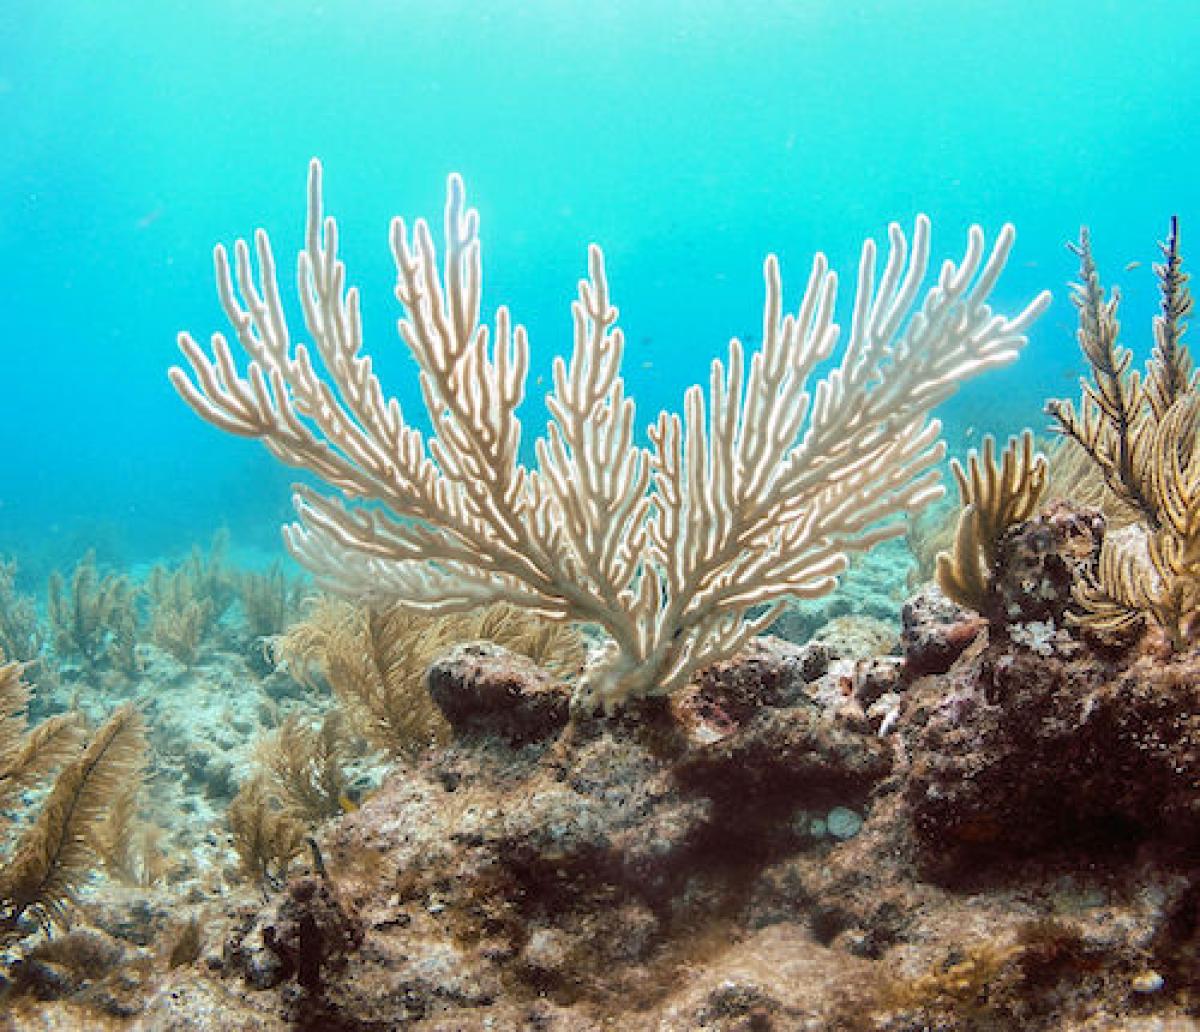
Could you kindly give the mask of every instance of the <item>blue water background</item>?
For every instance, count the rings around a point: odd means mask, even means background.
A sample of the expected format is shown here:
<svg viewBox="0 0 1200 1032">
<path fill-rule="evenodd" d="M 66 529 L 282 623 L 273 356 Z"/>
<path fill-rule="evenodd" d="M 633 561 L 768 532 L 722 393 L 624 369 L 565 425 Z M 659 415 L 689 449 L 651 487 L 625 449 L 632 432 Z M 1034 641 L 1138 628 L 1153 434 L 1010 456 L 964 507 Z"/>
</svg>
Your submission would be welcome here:
<svg viewBox="0 0 1200 1032">
<path fill-rule="evenodd" d="M 797 302 L 815 249 L 852 276 L 862 239 L 924 210 L 934 218 L 934 255 L 960 256 L 966 225 L 1017 223 L 1018 246 L 994 302 L 1013 310 L 1045 286 L 1056 296 L 1018 367 L 981 379 L 945 408 L 951 446 L 1045 422 L 1039 412 L 1046 395 L 1073 395 L 1079 364 L 1065 285 L 1075 268 L 1063 242 L 1090 224 L 1105 278 L 1123 286 L 1126 342 L 1145 354 L 1155 301 L 1151 264 L 1171 213 L 1182 216 L 1185 252 L 1200 262 L 1200 134 L 1200 22 L 1194 0 L 680 2 L 400 2 L 0 0 L 0 377 L 0 553 L 19 555 L 32 577 L 95 546 L 114 563 L 183 551 L 223 523 L 238 541 L 276 550 L 293 477 L 256 444 L 224 435 L 191 415 L 166 383 L 177 332 L 227 329 L 212 286 L 211 245 L 268 228 L 289 298 L 304 216 L 306 162 L 315 154 L 326 163 L 326 209 L 338 217 L 351 280 L 362 286 L 368 347 L 411 415 L 420 414 L 412 369 L 395 335 L 388 217 L 427 215 L 439 226 L 447 172 L 459 170 L 482 217 L 487 311 L 504 302 L 531 330 L 536 378 L 570 343 L 570 306 L 591 240 L 602 244 L 628 340 L 627 376 L 644 424 L 699 379 L 732 334 L 760 334 L 763 254 L 780 254 L 790 304 Z M 544 416 L 530 405 L 528 439 Z"/>
</svg>

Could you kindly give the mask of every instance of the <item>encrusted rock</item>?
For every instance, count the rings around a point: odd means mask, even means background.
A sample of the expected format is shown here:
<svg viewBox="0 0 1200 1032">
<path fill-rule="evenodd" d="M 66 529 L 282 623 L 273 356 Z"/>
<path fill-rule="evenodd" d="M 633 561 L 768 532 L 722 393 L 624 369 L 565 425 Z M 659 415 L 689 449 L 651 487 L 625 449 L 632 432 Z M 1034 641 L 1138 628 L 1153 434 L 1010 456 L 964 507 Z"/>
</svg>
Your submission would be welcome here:
<svg viewBox="0 0 1200 1032">
<path fill-rule="evenodd" d="M 898 690 L 903 672 L 903 661 L 898 657 L 882 656 L 860 661 L 855 666 L 854 696 L 864 708 L 868 708 L 884 696 Z"/>
<path fill-rule="evenodd" d="M 471 642 L 454 647 L 432 665 L 427 674 L 430 695 L 458 737 L 495 736 L 516 747 L 558 735 L 569 719 L 570 691 L 531 660 L 488 642 Z"/>
<path fill-rule="evenodd" d="M 262 929 L 263 944 L 280 959 L 282 977 L 294 977 L 308 991 L 319 992 L 330 973 L 344 966 L 347 956 L 362 944 L 363 929 L 356 916 L 348 912 L 324 878 L 308 876 L 291 880 L 279 904 L 275 921 Z"/>
<path fill-rule="evenodd" d="M 926 869 L 942 877 L 1003 855 L 1023 854 L 1085 840 L 1114 845 L 1149 838 L 1195 842 L 1200 826 L 1200 655 L 1181 656 L 1166 664 L 1142 658 L 1123 669 L 1087 654 L 1044 653 L 1013 642 L 996 642 L 978 656 L 964 659 L 947 680 L 928 678 L 909 688 L 900 725 L 907 754 L 912 758 L 904 789 Z"/>
<path fill-rule="evenodd" d="M 531 931 L 521 955 L 521 962 L 532 970 L 549 974 L 557 974 L 563 971 L 568 964 L 571 944 L 566 933 L 554 928 L 540 927 Z"/>
<path fill-rule="evenodd" d="M 1087 959 L 1095 966 L 1032 987 L 994 1026 L 1065 1029 L 1064 1017 L 1093 1004 L 1182 1009 L 1167 992 L 1127 1004 L 1131 974 L 1152 966 L 1171 988 L 1188 985 L 1194 923 L 1188 876 L 1151 863 L 1134 872 L 1078 843 L 1079 831 L 1195 834 L 1195 712 L 1196 659 L 1134 670 L 1087 660 L 1053 640 L 1049 656 L 999 636 L 986 650 L 982 640 L 946 674 L 906 683 L 887 659 L 827 661 L 827 653 L 764 641 L 706 673 L 694 690 L 672 700 L 648 699 L 615 717 L 575 715 L 559 737 L 511 749 L 498 731 L 504 706 L 526 707 L 522 691 L 470 711 L 453 742 L 403 766 L 356 809 L 321 831 L 337 898 L 364 928 L 359 949 L 316 967 L 321 991 L 306 990 L 285 942 L 301 942 L 304 908 L 293 898 L 263 907 L 240 941 L 266 943 L 236 967 L 280 983 L 278 993 L 250 992 L 241 978 L 222 983 L 283 1028 L 419 1029 L 424 1032 L 536 1029 L 558 1032 L 608 1025 L 634 1032 L 957 1027 L 958 1013 L 895 1002 L 896 976 L 917 986 L 986 949 L 1007 950 L 1056 907 L 1091 922 L 1089 941 L 1113 943 Z M 914 859 L 949 858 L 949 874 L 1025 851 L 983 892 L 951 891 L 915 877 Z M 509 659 L 475 650 L 459 656 L 459 688 L 470 701 L 485 693 L 469 679 L 496 680 Z M 1075 842 L 1087 851 L 1064 864 L 1081 882 L 1076 890 L 1041 873 L 1045 852 Z M 1048 1017 L 1040 1024 L 1020 1024 L 1032 1008 Z M 1060 900 L 1087 892 L 1087 909 Z M 1187 857 L 1185 849 L 1157 843 L 1163 854 Z M 1089 1025 L 1108 1032 L 1130 1025 Z"/>
<path fill-rule="evenodd" d="M 874 735 L 850 729 L 814 705 L 762 709 L 739 732 L 694 748 L 677 765 L 678 776 L 686 783 L 722 799 L 740 799 L 743 807 L 748 798 L 824 790 L 856 799 L 865 797 L 873 785 L 891 772 L 891 750 Z"/>
<path fill-rule="evenodd" d="M 846 614 L 834 618 L 815 632 L 811 640 L 813 644 L 823 645 L 832 659 L 844 659 L 863 660 L 888 654 L 896 650 L 898 643 L 897 630 L 893 622 L 866 615 Z"/>
<path fill-rule="evenodd" d="M 1072 602 L 1072 584 L 1095 563 L 1104 534 L 1104 518 L 1097 509 L 1075 507 L 1063 501 L 1056 501 L 1039 516 L 1010 529 L 999 542 L 994 574 L 995 614 L 988 614 L 999 625 L 1038 623 L 1060 624 Z"/>
<path fill-rule="evenodd" d="M 777 637 L 760 637 L 754 639 L 735 657 L 715 663 L 701 672 L 697 679 L 700 697 L 723 711 L 729 719 L 738 722 L 764 707 L 776 707 L 789 704 L 802 697 L 805 685 L 819 678 L 827 670 L 831 657 L 830 649 L 821 643 L 798 646 Z"/>
<path fill-rule="evenodd" d="M 902 609 L 901 645 L 904 656 L 904 673 L 909 678 L 946 672 L 986 626 L 986 621 L 980 616 L 950 600 L 936 585 L 930 585 L 906 602 Z"/>
<path fill-rule="evenodd" d="M 93 928 L 75 928 L 40 942 L 9 969 L 3 990 L 16 996 L 30 996 L 42 1000 L 67 1000 L 89 1013 L 124 1019 L 138 1014 L 144 1004 L 145 984 L 153 969 L 152 954 Z M 7 1000 L 0 1007 L 0 1029 L 29 1027 L 5 1024 Z"/>
<path fill-rule="evenodd" d="M 844 692 L 837 687 L 830 698 L 825 684 L 838 666 L 854 665 L 842 659 L 830 666 L 828 650 L 822 645 L 799 647 L 773 637 L 753 640 L 737 657 L 714 665 L 701 675 L 697 688 L 675 699 L 674 711 L 686 733 L 686 744 L 675 764 L 674 774 L 690 787 L 718 800 L 738 799 L 739 810 L 751 812 L 746 800 L 815 789 L 843 792 L 858 800 L 891 768 L 888 750 L 864 723 L 845 718 L 844 709 L 862 715 L 860 705 L 848 699 L 853 687 Z"/>
</svg>

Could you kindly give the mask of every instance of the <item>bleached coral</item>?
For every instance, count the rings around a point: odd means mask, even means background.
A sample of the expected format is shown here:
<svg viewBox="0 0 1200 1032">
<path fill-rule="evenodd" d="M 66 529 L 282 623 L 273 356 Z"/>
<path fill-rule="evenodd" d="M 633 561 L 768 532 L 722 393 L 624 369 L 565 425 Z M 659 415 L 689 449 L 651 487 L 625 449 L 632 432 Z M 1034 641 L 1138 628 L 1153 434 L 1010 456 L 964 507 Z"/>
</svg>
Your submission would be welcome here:
<svg viewBox="0 0 1200 1032">
<path fill-rule="evenodd" d="M 836 367 L 811 388 L 813 370 L 832 356 L 840 331 L 833 318 L 838 277 L 818 253 L 797 312 L 784 315 L 778 262 L 767 258 L 762 346 L 749 356 L 736 338 L 711 368 L 708 389 L 693 385 L 685 394 L 683 415 L 662 413 L 649 431 L 648 448 L 635 439 L 635 410 L 619 371 L 625 345 L 609 295 L 602 253 L 595 245 L 573 309 L 575 337 L 570 359 L 555 359 L 547 430 L 535 443 L 536 467 L 522 463 L 518 408 L 525 394 L 529 357 L 527 335 L 502 306 L 491 328 L 480 321 L 482 282 L 477 212 L 466 208 L 460 177 L 449 178 L 442 266 L 426 222 L 392 221 L 401 335 L 416 360 L 433 432 L 427 436 L 407 421 L 397 400 L 386 396 L 363 349 L 358 291 L 346 283 L 334 219 L 323 217 L 320 165 L 311 165 L 306 246 L 299 257 L 298 281 L 311 346 L 292 343 L 266 233 L 256 234 L 257 279 L 247 243 L 216 251 L 218 293 L 250 365 L 242 373 L 223 334 L 213 335 L 211 356 L 187 333 L 179 339 L 195 380 L 178 367 L 169 374 L 177 390 L 200 416 L 232 433 L 261 439 L 279 460 L 315 473 L 339 493 L 325 496 L 302 486 L 295 497 L 300 520 L 285 531 L 289 548 L 325 587 L 353 596 L 400 600 L 414 608 L 442 614 L 503 600 L 552 618 L 597 623 L 609 634 L 614 648 L 582 679 L 581 700 L 611 707 L 629 698 L 675 691 L 704 665 L 732 654 L 773 620 L 785 598 L 818 596 L 832 589 L 848 555 L 903 531 L 894 517 L 938 497 L 939 425 L 928 414 L 967 377 L 1015 359 L 1027 327 L 1049 301 L 1043 293 L 1013 319 L 994 314 L 986 302 L 1014 243 L 1012 227 L 1004 227 L 986 260 L 983 232 L 973 226 L 962 263 L 947 262 L 917 308 L 929 258 L 929 221 L 918 217 L 911 245 L 897 225 L 890 227 L 889 257 L 878 282 L 874 242 L 863 247 L 849 342 Z"/>
</svg>

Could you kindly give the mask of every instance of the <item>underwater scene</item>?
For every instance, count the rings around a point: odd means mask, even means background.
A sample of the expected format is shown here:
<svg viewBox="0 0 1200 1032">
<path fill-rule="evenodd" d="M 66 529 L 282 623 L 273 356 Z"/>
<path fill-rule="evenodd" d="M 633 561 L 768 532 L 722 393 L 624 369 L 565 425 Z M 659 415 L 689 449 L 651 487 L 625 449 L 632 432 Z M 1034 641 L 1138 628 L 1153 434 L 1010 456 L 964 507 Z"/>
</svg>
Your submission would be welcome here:
<svg viewBox="0 0 1200 1032">
<path fill-rule="evenodd" d="M 582 1032 L 1177 1032 L 1200 1027 L 1200 393 L 1191 271 L 1200 257 L 1200 22 L 1194 0 L 808 0 L 414 3 L 403 0 L 0 0 L 0 281 L 3 299 L 0 479 L 0 1030 Z"/>
</svg>

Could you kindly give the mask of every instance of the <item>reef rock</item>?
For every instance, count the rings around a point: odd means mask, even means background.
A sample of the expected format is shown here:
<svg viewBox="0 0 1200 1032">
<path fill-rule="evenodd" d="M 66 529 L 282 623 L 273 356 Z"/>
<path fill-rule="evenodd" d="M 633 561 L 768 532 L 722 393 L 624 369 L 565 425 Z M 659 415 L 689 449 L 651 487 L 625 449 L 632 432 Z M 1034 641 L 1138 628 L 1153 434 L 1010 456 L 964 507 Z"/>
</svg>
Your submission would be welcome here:
<svg viewBox="0 0 1200 1032">
<path fill-rule="evenodd" d="M 984 618 L 950 600 L 937 585 L 930 585 L 906 602 L 901 611 L 901 646 L 904 657 L 904 673 L 909 678 L 945 673 L 987 626 Z"/>
<path fill-rule="evenodd" d="M 558 734 L 568 721 L 569 691 L 529 659 L 489 642 L 472 642 L 456 646 L 434 663 L 427 674 L 427 685 L 434 702 L 442 712 L 457 736 L 494 735 L 514 745 L 541 740 Z"/>
<path fill-rule="evenodd" d="M 1153 839 L 1193 844 L 1200 838 L 1200 655 L 1194 653 L 1165 662 L 1143 657 L 1121 664 L 1096 656 L 1060 631 L 1033 642 L 998 641 L 959 662 L 944 678 L 922 678 L 909 689 L 899 727 L 910 764 L 905 774 L 905 791 L 925 869 L 945 877 L 983 861 L 1086 842 L 1109 846 Z"/>
<path fill-rule="evenodd" d="M 662 1003 L 672 991 L 677 965 L 707 956 L 710 936 L 723 936 L 755 872 L 797 849 L 833 848 L 827 817 L 850 838 L 871 806 L 872 789 L 891 769 L 890 749 L 872 731 L 854 728 L 824 698 L 844 703 L 843 694 L 821 689 L 828 672 L 825 653 L 768 640 L 708 672 L 694 691 L 669 704 L 653 699 L 616 719 L 578 713 L 556 738 L 550 735 L 566 693 L 543 672 L 493 647 L 464 646 L 440 661 L 430 673 L 431 690 L 454 728 L 455 742 L 389 779 L 359 810 L 340 819 L 324 837 L 324 855 L 338 892 L 327 900 L 320 879 L 300 879 L 237 940 L 244 958 L 249 940 L 261 943 L 258 960 L 225 966 L 262 990 L 280 992 L 282 1013 L 320 1013 L 329 1028 L 438 1027 L 439 1014 L 458 1015 L 445 1028 L 477 1028 L 463 1015 L 487 1010 L 495 1028 L 581 1028 L 579 1007 L 629 1013 Z M 753 1011 L 721 988 L 716 963 L 712 983 L 673 1005 L 665 1024 L 626 1027 L 727 1027 L 728 1016 Z M 779 976 L 767 1011 L 783 1016 L 801 1001 Z M 811 950 L 803 964 L 832 973 L 836 966 Z M 818 1000 L 796 1012 L 816 1014 L 831 1005 Z"/>
</svg>

